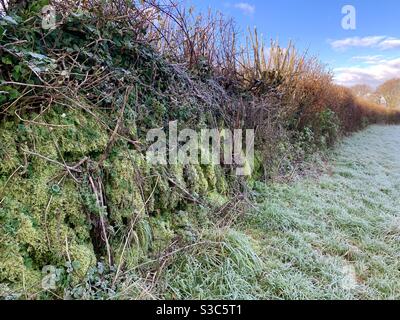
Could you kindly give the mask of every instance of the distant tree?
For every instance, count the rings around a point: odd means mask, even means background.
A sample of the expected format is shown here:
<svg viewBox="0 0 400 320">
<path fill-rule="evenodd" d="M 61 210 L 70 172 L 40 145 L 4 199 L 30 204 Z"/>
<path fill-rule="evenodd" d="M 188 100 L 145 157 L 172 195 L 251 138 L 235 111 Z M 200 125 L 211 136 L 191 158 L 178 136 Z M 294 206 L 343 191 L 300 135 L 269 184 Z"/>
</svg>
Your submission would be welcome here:
<svg viewBox="0 0 400 320">
<path fill-rule="evenodd" d="M 355 85 L 350 88 L 354 95 L 361 97 L 365 97 L 369 94 L 373 93 L 374 92 L 373 88 L 367 85 L 363 84 L 358 84 L 360 85 Z"/>
<path fill-rule="evenodd" d="M 400 109 L 400 78 L 396 78 L 398 79 L 392 79 L 385 82 L 385 83 L 378 87 L 377 92 L 377 93 L 383 95 L 386 100 L 389 107 L 394 108 L 399 107 Z"/>
</svg>

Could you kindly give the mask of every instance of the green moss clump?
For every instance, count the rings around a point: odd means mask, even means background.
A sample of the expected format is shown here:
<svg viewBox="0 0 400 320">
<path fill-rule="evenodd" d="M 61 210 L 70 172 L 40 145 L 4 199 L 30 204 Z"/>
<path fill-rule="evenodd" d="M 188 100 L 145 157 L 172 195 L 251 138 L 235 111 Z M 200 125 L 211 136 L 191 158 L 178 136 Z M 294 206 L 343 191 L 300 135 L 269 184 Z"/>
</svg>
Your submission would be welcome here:
<svg viewBox="0 0 400 320">
<path fill-rule="evenodd" d="M 70 253 L 71 260 L 74 266 L 74 272 L 72 276 L 73 281 L 77 283 L 85 277 L 87 273 L 90 268 L 95 266 L 97 260 L 92 247 L 90 246 L 73 243 L 69 249 Z"/>
<path fill-rule="evenodd" d="M 185 167 L 186 171 L 186 181 L 189 188 L 192 193 L 196 195 L 202 195 L 206 194 L 207 191 L 209 186 L 206 178 L 200 165 L 189 165 Z"/>
<path fill-rule="evenodd" d="M 26 268 L 24 264 L 24 260 L 23 256 L 19 253 L 19 247 L 15 241 L 14 238 L 9 235 L 3 234 L 1 235 L 0 250 L 0 281 L 2 282 L 6 281 L 13 282 L 18 282 L 22 283 L 22 276 L 25 272 Z"/>
<path fill-rule="evenodd" d="M 72 138 L 65 135 L 62 128 L 51 130 L 49 126 L 31 125 L 18 125 L 12 122 L 0 124 L 1 135 L 7 142 L 7 157 L 14 156 L 7 160 L 7 168 L 2 165 L 0 173 L 0 184 L 2 199 L 0 207 L 0 235 L 1 241 L 0 254 L 1 258 L 0 267 L 0 281 L 5 281 L 17 287 L 21 287 L 24 282 L 27 291 L 34 292 L 40 290 L 41 282 L 41 270 L 46 265 L 64 266 L 69 257 L 82 267 L 76 273 L 76 277 L 81 277 L 87 268 L 96 262 L 90 235 L 90 224 L 83 209 L 78 185 L 71 179 L 61 166 L 44 159 L 43 156 L 61 162 L 60 153 L 66 157 L 77 158 L 84 154 L 104 149 L 106 139 L 100 139 L 100 144 L 95 146 L 95 142 L 80 126 L 75 127 L 77 141 L 67 142 Z M 102 131 L 93 120 L 91 125 L 82 112 L 71 111 L 70 117 L 75 117 L 80 124 L 97 131 L 101 137 Z M 66 117 L 60 117 L 57 122 L 57 111 L 50 111 L 40 120 L 54 124 L 62 124 Z M 22 158 L 26 158 L 26 164 L 10 178 L 9 172 L 17 166 Z M 29 154 L 23 154 L 28 150 L 32 150 L 41 157 Z M 13 142 L 11 136 L 16 136 Z M 79 144 L 79 139 L 84 142 Z M 19 143 L 21 148 L 16 148 Z"/>
<path fill-rule="evenodd" d="M 175 234 L 170 216 L 162 215 L 164 216 L 150 217 L 150 223 L 153 233 L 153 241 L 151 249 L 152 252 L 157 253 L 163 252 L 170 244 L 174 238 Z"/>
<path fill-rule="evenodd" d="M 207 198 L 211 205 L 215 207 L 221 207 L 226 204 L 229 200 L 230 199 L 226 196 L 214 191 L 215 192 L 212 192 L 208 193 Z"/>
<path fill-rule="evenodd" d="M 27 125 L 26 134 L 26 139 L 30 142 L 37 142 L 37 152 L 44 154 L 54 159 L 59 157 L 61 153 L 69 158 L 66 160 L 76 161 L 85 156 L 96 155 L 103 152 L 107 145 L 109 138 L 109 132 L 92 116 L 80 109 L 56 106 L 41 116 L 40 120 L 46 123 L 53 125 L 53 127 L 47 126 Z M 30 117 L 34 118 L 34 114 Z"/>
<path fill-rule="evenodd" d="M 216 166 L 212 165 L 208 165 L 203 167 L 203 172 L 207 180 L 208 186 L 208 190 L 216 190 L 217 188 L 217 183 L 218 181 L 216 173 Z"/>
<path fill-rule="evenodd" d="M 11 130 L 6 130 L 4 127 L 12 126 L 12 123 L 3 124 L 3 128 L 0 126 L 0 176 L 4 174 L 4 175 L 12 173 L 12 171 L 16 170 L 21 163 L 16 146 L 15 137 L 15 132 Z"/>
<path fill-rule="evenodd" d="M 143 168 L 145 165 L 145 160 L 141 154 L 130 150 L 123 152 L 119 152 L 117 156 L 108 162 L 106 169 L 108 178 L 108 182 L 106 186 L 106 193 L 111 214 L 110 218 L 118 224 L 123 225 L 123 218 L 131 218 L 144 212 L 146 208 L 144 199 L 145 195 L 143 189 L 141 189 L 140 178 L 147 173 L 143 172 Z"/>
</svg>

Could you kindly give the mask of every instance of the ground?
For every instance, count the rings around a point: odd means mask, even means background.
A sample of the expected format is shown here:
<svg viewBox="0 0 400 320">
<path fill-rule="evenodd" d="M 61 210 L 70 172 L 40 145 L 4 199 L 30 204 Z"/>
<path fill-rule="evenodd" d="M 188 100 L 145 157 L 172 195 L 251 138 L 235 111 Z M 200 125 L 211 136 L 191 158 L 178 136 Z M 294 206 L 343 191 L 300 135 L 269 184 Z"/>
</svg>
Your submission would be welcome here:
<svg viewBox="0 0 400 320">
<path fill-rule="evenodd" d="M 375 125 L 344 140 L 334 151 L 323 175 L 318 178 L 312 177 L 304 178 L 291 184 L 280 184 L 268 185 L 259 183 L 256 187 L 259 205 L 229 233 L 237 240 L 236 251 L 223 257 L 202 258 L 186 256 L 180 268 L 170 270 L 169 289 L 174 297 L 183 298 L 305 299 L 400 299 L 400 126 L 381 126 Z M 246 250 L 246 256 L 240 254 Z"/>
<path fill-rule="evenodd" d="M 368 129 L 345 140 L 337 149 L 332 159 L 331 168 L 318 180 L 304 180 L 291 185 L 261 186 L 260 191 L 264 200 L 252 219 L 247 232 L 258 244 L 260 256 L 264 263 L 264 279 L 260 285 L 267 298 L 311 299 L 318 298 L 373 298 L 400 299 L 400 126 L 373 126 Z"/>
</svg>

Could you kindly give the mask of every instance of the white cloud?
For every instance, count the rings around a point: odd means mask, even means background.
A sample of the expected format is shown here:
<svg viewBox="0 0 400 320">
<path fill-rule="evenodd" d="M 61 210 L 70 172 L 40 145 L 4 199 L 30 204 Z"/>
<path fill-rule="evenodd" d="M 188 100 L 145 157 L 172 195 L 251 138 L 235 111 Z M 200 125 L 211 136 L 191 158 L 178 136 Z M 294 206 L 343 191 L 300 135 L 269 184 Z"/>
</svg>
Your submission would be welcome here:
<svg viewBox="0 0 400 320">
<path fill-rule="evenodd" d="M 343 68 L 338 68 L 333 70 L 335 74 L 335 82 L 342 85 L 349 86 L 360 84 L 366 84 L 375 87 L 379 85 L 385 81 L 394 78 L 398 78 L 400 74 L 400 58 L 388 59 L 384 59 L 376 60 L 376 63 L 371 61 L 370 56 L 366 56 L 364 61 L 367 62 L 365 66 L 358 66 Z M 363 57 L 354 57 L 359 59 Z"/>
<path fill-rule="evenodd" d="M 338 40 L 331 40 L 329 41 L 333 49 L 342 50 L 344 50 L 351 47 L 373 47 L 378 45 L 381 41 L 385 40 L 386 36 L 371 36 L 367 37 L 359 38 L 361 37 L 355 37 Z"/>
<path fill-rule="evenodd" d="M 384 56 L 382 55 L 368 55 L 366 56 L 358 56 L 352 57 L 352 60 L 357 61 L 368 64 L 376 64 L 382 61 L 384 61 Z"/>
<path fill-rule="evenodd" d="M 242 11 L 244 14 L 249 15 L 253 15 L 255 12 L 256 8 L 255 6 L 250 4 L 246 2 L 241 2 L 233 4 L 233 7 Z"/>
<path fill-rule="evenodd" d="M 328 40 L 332 48 L 336 50 L 345 50 L 349 48 L 356 48 L 354 47 L 363 48 L 378 48 L 382 50 L 387 50 L 396 48 L 400 48 L 400 39 L 392 37 L 384 36 L 368 36 L 366 37 L 354 37 L 337 40 Z"/>
<path fill-rule="evenodd" d="M 386 39 L 380 43 L 379 44 L 379 48 L 383 49 L 384 50 L 398 48 L 400 48 L 400 39 L 392 38 L 388 38 Z"/>
</svg>

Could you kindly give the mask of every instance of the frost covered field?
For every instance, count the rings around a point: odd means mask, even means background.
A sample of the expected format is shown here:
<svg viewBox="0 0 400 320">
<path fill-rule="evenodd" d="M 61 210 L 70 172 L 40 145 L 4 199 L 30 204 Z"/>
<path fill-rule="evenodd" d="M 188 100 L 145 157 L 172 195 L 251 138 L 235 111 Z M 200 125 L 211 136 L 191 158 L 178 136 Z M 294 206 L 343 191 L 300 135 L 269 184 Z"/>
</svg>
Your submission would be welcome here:
<svg viewBox="0 0 400 320">
<path fill-rule="evenodd" d="M 309 177 L 290 184 L 269 184 L 257 183 L 256 188 L 259 205 L 233 229 L 225 230 L 228 248 L 224 256 L 208 254 L 188 255 L 166 274 L 166 281 L 169 285 L 168 291 L 179 298 L 266 299 L 400 299 L 400 126 L 379 126 L 375 125 L 346 139 L 336 149 L 323 175 L 317 179 Z"/>
<path fill-rule="evenodd" d="M 259 255 L 263 262 L 262 275 L 257 285 L 261 296 L 268 298 L 307 299 L 400 299 L 400 126 L 371 126 L 366 130 L 347 139 L 338 147 L 331 164 L 333 168 L 317 181 L 313 180 L 300 181 L 291 186 L 277 185 L 270 187 L 260 186 L 260 192 L 267 200 L 261 204 L 260 209 L 247 225 L 248 234 L 253 238 Z"/>
</svg>

